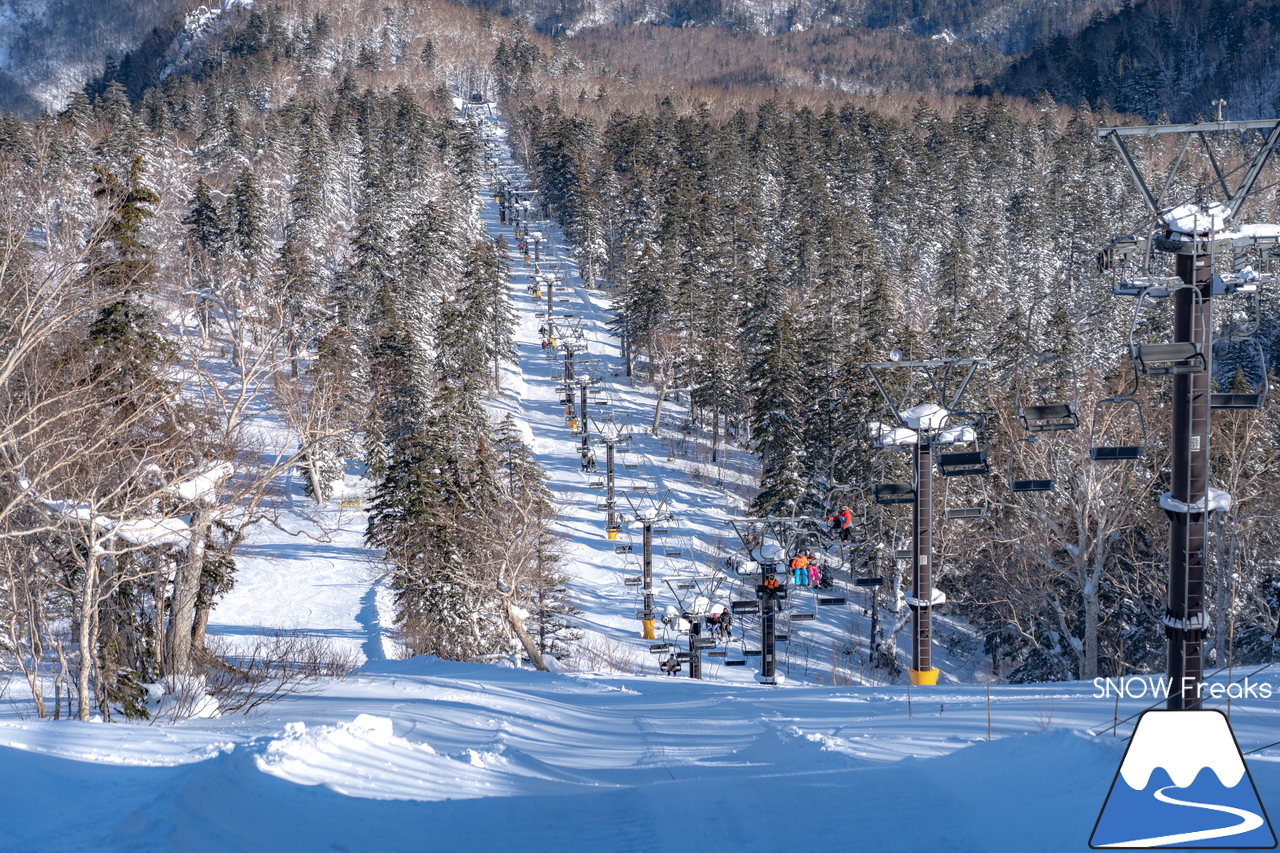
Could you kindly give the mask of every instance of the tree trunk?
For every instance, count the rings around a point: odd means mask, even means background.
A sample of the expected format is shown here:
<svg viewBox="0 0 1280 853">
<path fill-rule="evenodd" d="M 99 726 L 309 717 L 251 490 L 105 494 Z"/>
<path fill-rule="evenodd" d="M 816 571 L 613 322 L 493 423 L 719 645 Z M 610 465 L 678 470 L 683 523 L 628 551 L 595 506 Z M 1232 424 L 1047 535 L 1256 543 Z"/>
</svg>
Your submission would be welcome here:
<svg viewBox="0 0 1280 853">
<path fill-rule="evenodd" d="M 193 514 L 190 532 L 191 539 L 187 549 L 187 558 L 179 564 L 175 578 L 173 599 L 169 627 L 166 638 L 169 654 L 167 670 L 169 674 L 181 674 L 187 672 L 192 644 L 195 609 L 203 567 L 206 545 L 208 522 L 205 509 L 198 506 Z"/>
<path fill-rule="evenodd" d="M 711 463 L 715 464 L 718 460 L 718 454 L 720 431 L 720 413 L 718 407 L 712 410 L 712 418 L 713 420 L 712 431 Z"/>
<path fill-rule="evenodd" d="M 78 716 L 81 721 L 89 721 L 92 704 L 90 690 L 90 677 L 95 658 L 93 638 L 94 634 L 93 625 L 95 619 L 98 590 L 98 558 L 94 551 L 95 544 L 91 539 L 86 559 L 84 589 L 82 596 L 78 629 L 78 638 L 80 657 L 80 665 L 76 680 L 78 709 Z"/>
<path fill-rule="evenodd" d="M 1098 639 L 1099 617 L 1099 599 L 1096 580 L 1091 580 L 1088 589 L 1084 597 L 1085 613 L 1084 636 L 1083 640 L 1084 650 L 1081 679 L 1090 681 L 1098 676 Z"/>
<path fill-rule="evenodd" d="M 655 436 L 659 434 L 659 428 L 660 418 L 665 399 L 667 395 L 669 384 L 664 376 L 660 386 L 658 387 L 653 420 L 651 430 L 651 434 Z"/>
<path fill-rule="evenodd" d="M 506 613 L 509 623 L 519 639 L 526 653 L 538 671 L 549 671 L 537 646 L 525 630 L 522 620 L 515 611 L 515 606 L 510 602 L 506 602 Z"/>
<path fill-rule="evenodd" d="M 207 606 L 196 609 L 195 622 L 192 633 L 192 650 L 202 650 L 204 647 L 204 643 L 210 616 L 211 608 Z"/>
</svg>

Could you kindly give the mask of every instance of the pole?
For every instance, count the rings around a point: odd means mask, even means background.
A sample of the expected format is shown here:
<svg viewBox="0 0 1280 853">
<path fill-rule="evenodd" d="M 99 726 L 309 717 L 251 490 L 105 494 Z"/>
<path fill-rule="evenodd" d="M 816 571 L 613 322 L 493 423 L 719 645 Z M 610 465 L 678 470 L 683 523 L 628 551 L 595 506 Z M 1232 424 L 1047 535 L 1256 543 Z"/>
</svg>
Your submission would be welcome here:
<svg viewBox="0 0 1280 853">
<path fill-rule="evenodd" d="M 584 381 L 580 387 L 580 414 L 579 421 L 582 432 L 581 452 L 584 454 L 589 454 L 589 435 L 587 427 L 587 400 L 588 392 L 587 385 Z"/>
<path fill-rule="evenodd" d="M 1211 315 L 1212 270 L 1207 256 L 1178 254 L 1175 261 L 1178 278 L 1199 290 L 1199 299 L 1189 286 L 1175 292 L 1174 341 L 1201 343 L 1205 359 L 1203 372 L 1174 375 L 1172 407 L 1172 498 L 1194 506 L 1206 497 L 1209 465 L 1209 401 L 1212 342 L 1205 337 Z M 1170 561 L 1166 623 L 1168 676 L 1171 682 L 1167 708 L 1173 710 L 1200 708 L 1199 686 L 1203 676 L 1204 600 L 1206 512 L 1167 512 L 1170 522 Z"/>
<path fill-rule="evenodd" d="M 764 682 L 773 683 L 776 678 L 776 662 L 775 658 L 776 644 L 776 614 L 777 600 L 772 597 L 766 597 L 762 603 L 761 677 Z"/>
<path fill-rule="evenodd" d="M 607 531 L 612 531 L 616 529 L 615 498 L 615 474 L 614 470 L 615 452 L 615 441 L 609 440 L 606 446 L 606 469 L 607 499 L 606 503 L 607 511 Z"/>
<path fill-rule="evenodd" d="M 701 619 L 691 614 L 687 617 L 690 623 L 689 640 L 689 677 L 701 680 L 701 650 L 699 644 L 701 629 Z"/>
<path fill-rule="evenodd" d="M 909 675 L 914 684 L 935 684 L 939 672 L 932 666 L 931 631 L 931 606 L 933 593 L 931 555 L 932 497 L 932 449 L 926 431 L 921 429 L 913 449 L 916 497 L 913 507 L 912 575 L 913 579 L 912 627 L 913 631 L 912 666 Z"/>
<path fill-rule="evenodd" d="M 876 658 L 878 623 L 878 587 L 871 587 L 871 621 L 869 639 L 869 656 L 874 667 Z"/>
<path fill-rule="evenodd" d="M 652 581 L 652 520 L 645 519 L 643 523 L 642 554 L 643 576 L 643 609 L 648 617 L 643 623 L 643 639 L 650 640 L 655 639 L 654 616 L 654 601 Z"/>
</svg>

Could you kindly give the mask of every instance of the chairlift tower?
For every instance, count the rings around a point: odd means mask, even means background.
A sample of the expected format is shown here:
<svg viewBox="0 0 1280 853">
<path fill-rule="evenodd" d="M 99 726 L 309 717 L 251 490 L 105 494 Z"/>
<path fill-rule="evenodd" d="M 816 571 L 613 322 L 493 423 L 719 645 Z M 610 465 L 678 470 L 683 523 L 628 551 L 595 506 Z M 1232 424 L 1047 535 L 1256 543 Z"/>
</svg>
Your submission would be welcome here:
<svg viewBox="0 0 1280 853">
<path fill-rule="evenodd" d="M 617 506 L 615 488 L 615 449 L 618 445 L 630 442 L 632 433 L 626 431 L 626 426 L 630 416 L 626 415 L 620 422 L 614 422 L 610 419 L 595 421 L 596 432 L 600 436 L 598 440 L 606 445 L 606 498 L 603 507 L 607 513 L 606 526 L 606 534 L 609 539 L 617 539 Z"/>
<path fill-rule="evenodd" d="M 633 501 L 630 495 L 624 496 L 632 510 L 632 518 L 642 526 L 642 584 L 643 604 L 642 609 L 638 615 L 642 621 L 642 638 L 646 640 L 655 639 L 655 615 L 653 607 L 652 552 L 654 527 L 662 523 L 669 523 L 674 516 L 666 507 L 669 494 L 669 490 L 662 492 L 660 497 L 651 493 L 646 488 L 639 496 L 639 502 Z M 629 550 L 631 546 L 621 546 L 615 550 L 625 549 Z"/>
<path fill-rule="evenodd" d="M 1245 293 L 1256 298 L 1260 285 L 1274 277 L 1255 273 L 1243 263 L 1249 250 L 1266 250 L 1275 258 L 1280 240 L 1280 226 L 1240 224 L 1237 217 L 1280 138 L 1280 120 L 1223 121 L 1221 101 L 1215 101 L 1216 113 L 1214 122 L 1097 129 L 1097 138 L 1112 141 L 1142 197 L 1149 216 L 1142 234 L 1117 237 L 1099 256 L 1099 272 L 1124 268 L 1114 294 L 1137 297 L 1139 309 L 1145 300 L 1171 299 L 1175 308 L 1171 343 L 1138 343 L 1130 336 L 1130 354 L 1139 373 L 1173 376 L 1171 427 L 1171 489 L 1159 500 L 1170 521 L 1169 577 L 1165 621 L 1167 639 L 1168 710 L 1200 708 L 1199 686 L 1203 678 L 1203 644 L 1208 621 L 1204 606 L 1207 515 L 1229 507 L 1230 497 L 1209 487 L 1210 412 L 1215 408 L 1258 408 L 1266 392 L 1236 401 L 1237 394 L 1212 394 L 1213 298 Z M 1166 195 L 1193 139 L 1199 139 L 1226 201 L 1166 206 Z M 1125 137 L 1179 134 L 1184 137 L 1177 157 L 1158 195 L 1153 194 L 1125 145 Z M 1248 164 L 1240 184 L 1232 190 L 1208 143 L 1205 133 L 1234 130 L 1243 136 L 1254 129 L 1264 133 L 1264 142 Z M 1155 265 L 1156 252 L 1173 256 L 1175 276 L 1161 276 Z"/>
<path fill-rule="evenodd" d="M 914 685 L 936 685 L 939 673 L 932 660 L 932 607 L 945 602 L 945 595 L 933 587 L 933 471 L 935 446 L 965 442 L 964 425 L 949 425 L 948 420 L 959 411 L 960 402 L 977 367 L 985 363 L 983 359 L 940 359 L 924 361 L 903 361 L 899 358 L 889 362 L 864 364 L 898 426 L 894 429 L 884 425 L 876 437 L 881 447 L 910 447 L 912 454 L 913 484 L 873 484 L 873 495 L 878 504 L 912 504 L 912 592 L 906 601 L 912 612 L 912 656 L 909 677 Z M 910 379 L 922 376 L 928 380 L 929 390 L 924 394 L 916 392 L 914 382 L 907 381 L 902 395 L 896 400 L 886 389 L 877 371 L 908 371 Z M 940 403 L 924 403 L 924 396 L 934 396 Z M 906 405 L 913 397 L 918 401 L 914 406 Z"/>
<path fill-rule="evenodd" d="M 675 598 L 680 616 L 688 625 L 688 651 L 680 656 L 689 663 L 689 678 L 701 679 L 702 650 L 717 645 L 714 639 L 702 636 L 703 622 L 723 578 L 719 575 L 701 576 L 667 578 L 665 582 Z"/>
<path fill-rule="evenodd" d="M 788 592 L 787 586 L 789 573 L 785 557 L 796 549 L 801 539 L 817 534 L 823 522 L 813 518 L 772 516 L 768 517 L 731 519 L 726 522 L 733 528 L 740 541 L 743 550 L 755 565 L 746 575 L 759 575 L 760 582 L 755 586 L 756 601 L 732 602 L 733 613 L 757 613 L 761 620 L 761 646 L 759 653 L 761 664 L 757 679 L 761 684 L 776 685 L 782 680 L 776 669 L 777 615 L 785 609 Z M 781 577 L 776 588 L 768 589 L 763 582 L 770 574 Z M 774 542 L 766 542 L 765 531 L 772 535 Z M 831 602 L 845 603 L 843 599 L 831 598 Z M 753 534 L 753 528 L 759 528 L 759 536 Z"/>
</svg>

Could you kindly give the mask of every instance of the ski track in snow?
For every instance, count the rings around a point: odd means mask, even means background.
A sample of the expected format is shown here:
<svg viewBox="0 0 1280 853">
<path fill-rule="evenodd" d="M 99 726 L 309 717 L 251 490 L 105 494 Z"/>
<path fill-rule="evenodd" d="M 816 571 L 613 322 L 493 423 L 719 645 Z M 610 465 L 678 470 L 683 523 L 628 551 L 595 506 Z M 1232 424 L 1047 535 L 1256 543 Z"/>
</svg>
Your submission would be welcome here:
<svg viewBox="0 0 1280 853">
<path fill-rule="evenodd" d="M 525 286 L 530 270 L 516 257 L 511 292 L 520 312 L 517 368 L 508 369 L 490 411 L 515 415 L 567 509 L 559 524 L 571 547 L 566 565 L 590 632 L 632 652 L 650 675 L 612 673 L 553 674 L 424 658 L 397 660 L 391 596 L 376 556 L 365 551 L 363 509 L 315 508 L 294 488 L 275 525 L 259 524 L 239 553 L 237 587 L 216 607 L 209 630 L 235 644 L 261 628 L 301 630 L 345 646 L 366 663 L 354 677 L 261 709 L 256 715 L 158 725 L 28 721 L 0 714 L 0 774 L 11 782 L 0 799 L 1 851 L 344 851 L 635 851 L 708 844 L 742 853 L 840 848 L 970 851 L 1083 851 L 1123 751 L 1124 739 L 1084 734 L 1111 721 L 1115 706 L 1089 683 L 996 686 L 956 683 L 911 690 L 902 685 L 820 686 L 811 682 L 830 667 L 831 640 L 865 644 L 866 618 L 857 608 L 823 613 L 802 628 L 817 637 L 814 662 L 780 689 L 757 686 L 748 665 L 731 671 L 708 659 L 702 680 L 658 677 L 633 615 L 637 593 L 620 582 L 636 565 L 607 539 L 556 395 Z M 695 482 L 657 439 L 636 440 L 640 468 L 620 472 L 620 487 L 645 481 L 673 490 L 673 541 L 685 556 L 654 561 L 658 580 L 713 559 L 724 516 L 735 508 L 721 490 Z M 617 346 L 604 332 L 606 300 L 573 277 L 559 230 L 542 223 L 571 288 L 565 304 L 586 318 L 591 355 L 601 357 L 611 408 L 644 426 L 651 420 L 651 399 L 622 378 Z M 1233 722 L 1245 750 L 1273 742 L 1274 703 L 1241 700 Z M 1249 758 L 1263 801 L 1280 792 L 1280 746 Z M 947 675 L 967 682 L 981 661 L 937 648 Z M 489 196 L 481 215 L 492 235 L 504 230 Z M 1149 701 L 1123 699 L 1120 717 L 1138 712 Z M 342 497 L 357 501 L 361 487 L 352 476 Z M 485 136 L 500 144 L 502 126 L 486 122 Z M 1254 676 L 1280 684 L 1280 670 Z"/>
</svg>

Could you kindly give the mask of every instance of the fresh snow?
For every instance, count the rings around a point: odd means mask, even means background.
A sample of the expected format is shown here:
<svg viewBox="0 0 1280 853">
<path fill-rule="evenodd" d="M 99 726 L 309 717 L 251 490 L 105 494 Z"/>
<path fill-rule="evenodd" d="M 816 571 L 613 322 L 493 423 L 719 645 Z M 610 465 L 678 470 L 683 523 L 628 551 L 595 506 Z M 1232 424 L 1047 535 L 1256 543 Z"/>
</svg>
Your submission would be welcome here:
<svg viewBox="0 0 1280 853">
<path fill-rule="evenodd" d="M 363 548 L 365 481 L 352 466 L 330 505 L 315 508 L 295 475 L 285 478 L 271 518 L 255 526 L 237 554 L 237 584 L 212 613 L 209 634 L 232 645 L 263 629 L 299 630 L 329 640 L 364 663 L 355 675 L 243 715 L 150 725 L 26 720 L 19 678 L 8 683 L 9 706 L 0 716 L 0 773 L 8 781 L 0 805 L 4 851 L 235 851 L 381 853 L 392 851 L 631 851 L 711 846 L 744 853 L 821 850 L 1083 851 L 1122 756 L 1134 714 L 1151 705 L 1150 680 L 1131 681 L 1122 699 L 1091 684 L 985 685 L 986 662 L 961 626 L 939 615 L 936 654 L 944 682 L 932 688 L 877 682 L 875 671 L 863 669 L 864 684 L 829 684 L 833 662 L 865 651 L 867 622 L 859 599 L 791 629 L 812 636 L 812 661 L 793 661 L 784 687 L 757 686 L 748 665 L 730 670 L 707 658 L 703 680 L 661 677 L 634 620 L 636 562 L 608 541 L 551 380 L 553 365 L 540 350 L 534 306 L 524 292 L 533 270 L 517 261 L 511 294 L 520 308 L 517 367 L 508 370 L 490 411 L 515 416 L 564 507 L 560 524 L 593 670 L 562 673 L 400 656 L 391 631 L 394 609 L 379 557 Z M 753 472 L 744 453 L 730 449 L 723 469 L 684 457 L 678 430 L 664 438 L 639 435 L 622 486 L 646 482 L 671 491 L 673 556 L 655 560 L 658 580 L 705 573 L 728 553 L 724 518 L 742 512 Z M 543 226 L 566 281 L 567 306 L 583 317 L 587 340 L 614 415 L 647 426 L 653 400 L 622 377 L 616 345 L 603 329 L 607 300 L 574 278 L 559 230 Z M 1253 685 L 1276 683 L 1274 699 L 1252 692 L 1234 702 L 1232 723 L 1248 762 L 1264 803 L 1280 803 L 1280 748 L 1273 703 L 1280 700 L 1280 670 L 1252 673 Z M 502 125 L 486 121 L 482 130 L 493 147 L 503 144 Z M 731 578 L 719 592 L 720 601 L 748 594 Z M 480 212 L 491 233 L 500 231 L 491 201 Z M 791 601 L 796 608 L 813 603 L 806 591 Z M 659 607 L 674 599 L 657 583 Z"/>
</svg>

